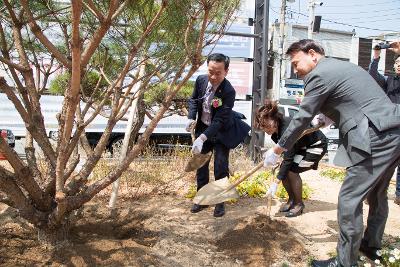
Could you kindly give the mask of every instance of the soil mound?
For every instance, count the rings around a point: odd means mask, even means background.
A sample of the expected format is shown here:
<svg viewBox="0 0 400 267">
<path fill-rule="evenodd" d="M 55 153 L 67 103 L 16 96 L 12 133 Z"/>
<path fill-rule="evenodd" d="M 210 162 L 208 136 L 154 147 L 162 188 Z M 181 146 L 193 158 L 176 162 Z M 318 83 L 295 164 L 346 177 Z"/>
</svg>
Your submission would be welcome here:
<svg viewBox="0 0 400 267">
<path fill-rule="evenodd" d="M 303 243 L 294 235 L 289 227 L 285 222 L 271 219 L 263 214 L 253 219 L 250 223 L 244 223 L 232 230 L 228 230 L 221 239 L 219 239 L 216 243 L 219 248 L 232 257 L 239 259 L 246 265 L 253 266 L 271 266 L 275 262 L 289 262 L 291 266 L 299 264 L 307 260 L 303 257 L 309 253 L 304 247 Z"/>
</svg>

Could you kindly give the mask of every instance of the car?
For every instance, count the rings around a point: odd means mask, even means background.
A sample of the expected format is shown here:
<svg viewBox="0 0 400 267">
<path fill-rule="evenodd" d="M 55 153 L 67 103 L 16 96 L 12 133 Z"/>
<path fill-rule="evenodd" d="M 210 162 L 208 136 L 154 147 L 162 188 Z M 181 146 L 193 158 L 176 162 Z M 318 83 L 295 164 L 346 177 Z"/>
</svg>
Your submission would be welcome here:
<svg viewBox="0 0 400 267">
<path fill-rule="evenodd" d="M 0 129 L 0 136 L 5 139 L 10 147 L 14 148 L 15 146 L 15 137 L 12 131 L 8 129 Z"/>
<path fill-rule="evenodd" d="M 295 106 L 287 105 L 285 105 L 279 104 L 278 107 L 279 112 L 283 114 L 284 114 L 285 117 L 293 117 L 294 114 L 298 112 L 299 108 Z"/>
<path fill-rule="evenodd" d="M 327 138 L 328 140 L 328 150 L 335 150 L 338 148 L 339 142 L 339 130 L 334 123 L 328 127 L 322 128 L 321 130 Z"/>
</svg>

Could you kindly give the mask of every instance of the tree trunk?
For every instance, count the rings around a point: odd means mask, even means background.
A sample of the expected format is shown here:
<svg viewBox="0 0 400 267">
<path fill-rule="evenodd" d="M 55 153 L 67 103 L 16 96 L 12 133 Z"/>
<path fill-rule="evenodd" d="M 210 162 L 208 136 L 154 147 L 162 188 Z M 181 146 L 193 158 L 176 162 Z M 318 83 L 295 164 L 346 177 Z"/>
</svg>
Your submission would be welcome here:
<svg viewBox="0 0 400 267">
<path fill-rule="evenodd" d="M 63 247 L 68 241 L 70 226 L 70 220 L 71 219 L 67 218 L 59 225 L 50 227 L 42 228 L 38 228 L 38 241 L 47 248 L 50 249 L 58 249 Z"/>
</svg>

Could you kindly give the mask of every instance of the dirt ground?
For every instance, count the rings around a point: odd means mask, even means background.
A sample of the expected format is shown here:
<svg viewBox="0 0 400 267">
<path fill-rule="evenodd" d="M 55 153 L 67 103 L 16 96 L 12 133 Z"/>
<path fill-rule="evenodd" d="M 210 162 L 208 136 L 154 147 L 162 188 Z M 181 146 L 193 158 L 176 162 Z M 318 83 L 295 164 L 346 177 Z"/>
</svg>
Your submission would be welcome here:
<svg viewBox="0 0 400 267">
<path fill-rule="evenodd" d="M 190 214 L 191 201 L 183 197 L 182 192 L 174 195 L 155 195 L 133 201 L 128 198 L 119 198 L 117 213 L 111 213 L 107 207 L 108 196 L 99 197 L 88 203 L 77 217 L 77 221 L 71 229 L 69 242 L 60 249 L 50 251 L 39 245 L 36 232 L 30 225 L 16 217 L 15 211 L 4 205 L 0 206 L 0 266 L 307 266 L 312 258 L 327 258 L 334 254 L 338 229 L 336 217 L 336 204 L 340 183 L 320 176 L 318 171 L 310 171 L 302 175 L 303 179 L 313 190 L 310 200 L 305 201 L 306 207 L 303 215 L 295 218 L 287 218 L 276 212 L 280 204 L 279 200 L 274 200 L 271 219 L 266 216 L 266 199 L 262 198 L 256 199 L 242 198 L 237 202 L 226 206 L 226 216 L 214 219 L 212 207 L 195 214 Z M 399 245 L 400 227 L 400 207 L 394 204 L 392 198 L 389 202 L 390 211 L 384 238 L 386 243 Z M 394 188 L 392 184 L 388 195 L 393 196 Z M 368 211 L 368 206 L 364 206 L 364 218 Z"/>
</svg>

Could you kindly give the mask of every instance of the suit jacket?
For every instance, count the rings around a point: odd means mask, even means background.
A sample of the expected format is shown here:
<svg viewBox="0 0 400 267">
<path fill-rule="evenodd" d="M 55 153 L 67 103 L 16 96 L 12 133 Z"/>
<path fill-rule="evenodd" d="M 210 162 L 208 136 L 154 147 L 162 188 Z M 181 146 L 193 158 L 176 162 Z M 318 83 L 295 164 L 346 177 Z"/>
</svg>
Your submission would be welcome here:
<svg viewBox="0 0 400 267">
<path fill-rule="evenodd" d="M 347 167 L 357 164 L 366 158 L 370 156 L 371 152 L 369 133 L 369 127 L 372 126 L 381 132 L 391 128 L 400 127 L 400 109 L 398 105 L 392 103 L 385 93 L 368 73 L 360 67 L 351 63 L 329 58 L 322 58 L 314 69 L 304 77 L 305 87 L 305 95 L 298 112 L 294 117 L 287 129 L 280 139 L 278 144 L 285 149 L 290 149 L 302 132 L 309 124 L 313 117 L 320 111 L 334 121 L 339 128 L 341 144 L 338 149 L 334 162 L 335 164 Z"/>
<path fill-rule="evenodd" d="M 328 141 L 324 134 L 319 130 L 310 133 L 304 136 L 294 143 L 293 147 L 283 153 L 283 160 L 280 166 L 277 176 L 278 179 L 281 180 L 285 179 L 292 166 L 295 155 L 301 151 L 308 148 L 320 140 L 323 145 L 327 146 Z M 288 117 L 282 117 L 279 122 L 279 126 L 277 132 L 271 135 L 271 139 L 276 143 L 280 140 L 279 139 L 288 127 L 292 119 L 292 115 Z M 306 128 L 311 128 L 313 125 L 309 125 L 310 126 Z"/>
<path fill-rule="evenodd" d="M 203 132 L 207 137 L 207 139 L 212 139 L 214 138 L 229 148 L 233 148 L 240 144 L 248 134 L 250 127 L 240 119 L 245 117 L 243 115 L 232 110 L 234 104 L 236 92 L 228 80 L 224 79 L 215 92 L 214 98 L 220 98 L 222 101 L 222 105 L 216 108 L 211 107 L 211 123 Z M 197 116 L 196 130 L 195 131 L 198 135 L 203 129 L 201 127 L 205 125 L 201 122 L 202 110 L 203 112 L 202 106 L 208 83 L 208 75 L 200 75 L 196 80 L 192 96 L 189 100 L 189 107 L 188 118 L 195 120 Z"/>
</svg>

